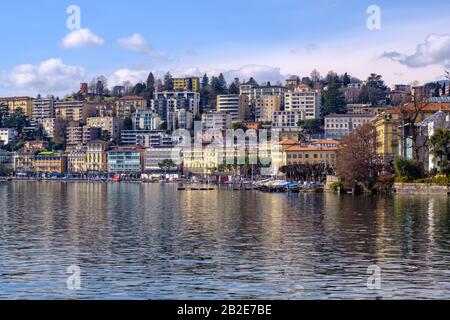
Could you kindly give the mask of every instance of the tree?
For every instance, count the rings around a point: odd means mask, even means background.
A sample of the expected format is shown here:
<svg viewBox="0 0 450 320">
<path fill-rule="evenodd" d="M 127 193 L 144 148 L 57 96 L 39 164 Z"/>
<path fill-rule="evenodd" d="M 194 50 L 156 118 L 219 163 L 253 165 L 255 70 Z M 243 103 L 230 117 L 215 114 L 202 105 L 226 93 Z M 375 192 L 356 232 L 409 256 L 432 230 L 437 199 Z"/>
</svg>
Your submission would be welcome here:
<svg viewBox="0 0 450 320">
<path fill-rule="evenodd" d="M 347 104 L 345 96 L 341 89 L 341 85 L 337 80 L 335 76 L 329 75 L 327 88 L 324 93 L 323 97 L 322 116 L 324 117 L 332 113 L 343 114 L 347 113 Z"/>
<path fill-rule="evenodd" d="M 173 85 L 173 78 L 170 72 L 167 72 L 165 76 L 164 77 L 164 90 L 167 91 L 173 91 L 174 86 Z"/>
<path fill-rule="evenodd" d="M 377 148 L 376 131 L 373 125 L 369 123 L 356 129 L 348 136 L 343 139 L 337 153 L 337 174 L 344 182 L 347 187 L 356 190 L 360 187 L 368 191 L 380 175 L 383 169 L 383 162 L 382 157 L 377 154 L 376 149 Z"/>
<path fill-rule="evenodd" d="M 202 79 L 201 84 L 201 88 L 203 89 L 207 89 L 205 88 L 209 87 L 209 79 L 206 73 L 205 73 Z"/>
<path fill-rule="evenodd" d="M 129 117 L 125 117 L 123 121 L 123 130 L 132 130 L 133 128 L 133 123 L 131 118 Z"/>
<path fill-rule="evenodd" d="M 166 159 L 164 160 L 158 164 L 161 170 L 163 170 L 166 175 L 168 170 L 169 172 L 170 170 L 176 168 L 177 166 L 172 159 Z"/>
<path fill-rule="evenodd" d="M 150 72 L 146 82 L 146 86 L 148 97 L 148 99 L 152 99 L 154 97 L 155 87 L 155 80 L 154 76 L 152 72 Z"/>
<path fill-rule="evenodd" d="M 381 75 L 379 75 L 372 73 L 368 78 L 365 85 L 362 87 L 361 92 L 359 98 L 360 103 L 369 103 L 373 105 L 379 105 L 379 102 L 386 99 L 387 88 L 383 80 Z"/>
<path fill-rule="evenodd" d="M 319 72 L 315 69 L 314 69 L 311 74 L 310 79 L 311 77 L 311 80 L 314 84 L 320 82 L 321 78 L 321 76 Z"/>
<path fill-rule="evenodd" d="M 449 166 L 450 162 L 450 131 L 442 128 L 438 128 L 435 132 L 430 138 L 429 142 L 429 146 L 430 152 L 439 162 L 441 173 L 448 173 Z"/>
<path fill-rule="evenodd" d="M 346 87 L 351 83 L 351 79 L 348 74 L 347 72 L 343 75 L 342 82 L 344 87 Z"/>
<path fill-rule="evenodd" d="M 424 143 L 420 143 L 420 141 L 424 141 L 424 139 L 419 139 L 420 135 L 420 127 L 415 124 L 420 120 L 420 116 L 423 112 L 423 110 L 430 104 L 427 102 L 423 102 L 423 98 L 419 93 L 415 92 L 412 98 L 414 102 L 406 104 L 400 106 L 399 110 L 402 122 L 403 136 L 406 136 L 406 131 L 411 137 L 412 141 L 413 155 L 413 159 L 420 162 L 420 153 L 421 149 L 425 147 Z"/>
<path fill-rule="evenodd" d="M 133 94 L 134 95 L 144 97 L 146 96 L 146 89 L 147 89 L 145 84 L 143 83 L 137 83 L 134 87 L 132 92 Z"/>
<path fill-rule="evenodd" d="M 213 76 L 211 79 L 211 88 L 213 95 L 218 95 L 225 94 L 227 89 L 227 87 L 226 82 L 222 73 L 217 77 Z"/>
<path fill-rule="evenodd" d="M 2 122 L 3 127 L 15 129 L 19 135 L 22 135 L 23 131 L 25 127 L 29 126 L 29 120 L 22 109 L 21 108 L 17 108 L 5 118 L 2 119 L 3 124 Z"/>
<path fill-rule="evenodd" d="M 251 76 L 248 82 L 248 84 L 254 87 L 255 87 L 259 86 L 258 82 L 252 77 Z"/>
<path fill-rule="evenodd" d="M 238 85 L 237 86 L 236 82 L 232 82 L 230 86 L 228 92 L 229 90 L 229 94 L 240 94 L 240 89 Z"/>
<path fill-rule="evenodd" d="M 399 177 L 405 178 L 409 181 L 413 181 L 415 180 L 423 177 L 423 166 L 418 162 L 414 160 L 405 159 L 405 158 L 397 156 L 394 160 L 394 168 L 396 176 Z"/>
</svg>

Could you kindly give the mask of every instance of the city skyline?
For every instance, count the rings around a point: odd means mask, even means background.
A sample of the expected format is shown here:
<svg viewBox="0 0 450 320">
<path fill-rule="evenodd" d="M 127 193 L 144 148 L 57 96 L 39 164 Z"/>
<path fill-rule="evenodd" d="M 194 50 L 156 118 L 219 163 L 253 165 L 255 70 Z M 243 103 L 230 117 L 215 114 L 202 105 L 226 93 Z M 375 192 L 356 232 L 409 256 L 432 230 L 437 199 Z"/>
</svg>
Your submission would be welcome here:
<svg viewBox="0 0 450 320">
<path fill-rule="evenodd" d="M 2 3 L 0 7 L 5 25 L 12 25 L 12 29 L 4 28 L 0 34 L 9 47 L 1 53 L 3 63 L 0 69 L 0 95 L 28 95 L 47 94 L 64 95 L 77 91 L 80 82 L 87 82 L 97 75 L 106 75 L 110 86 L 118 85 L 128 80 L 134 83 L 145 80 L 150 70 L 160 77 L 168 71 L 177 76 L 200 76 L 206 73 L 213 75 L 223 72 L 229 83 L 235 76 L 245 80 L 252 76 L 258 81 L 282 81 L 291 75 L 308 76 L 314 68 L 324 75 L 330 70 L 340 73 L 348 73 L 363 80 L 372 72 L 380 73 L 388 84 L 435 81 L 443 78 L 445 68 L 450 65 L 450 34 L 445 30 L 449 4 L 433 1 L 424 4 L 418 1 L 401 1 L 394 4 L 387 1 L 370 2 L 366 1 L 322 1 L 318 4 L 287 0 L 275 3 L 267 1 L 248 1 L 241 3 L 231 0 L 224 6 L 201 1 L 195 4 L 144 2 L 136 1 L 125 6 L 118 4 L 111 5 L 103 1 L 92 3 L 85 1 L 55 3 L 43 0 L 39 5 L 29 1 L 18 3 Z M 369 5 L 377 5 L 381 11 L 381 30 L 369 30 L 367 25 Z M 67 21 L 71 16 L 67 9 L 73 4 L 80 8 L 80 29 L 68 30 Z M 441 14 L 438 19 L 429 17 L 438 9 Z M 16 21 L 26 21 L 23 25 Z"/>
</svg>

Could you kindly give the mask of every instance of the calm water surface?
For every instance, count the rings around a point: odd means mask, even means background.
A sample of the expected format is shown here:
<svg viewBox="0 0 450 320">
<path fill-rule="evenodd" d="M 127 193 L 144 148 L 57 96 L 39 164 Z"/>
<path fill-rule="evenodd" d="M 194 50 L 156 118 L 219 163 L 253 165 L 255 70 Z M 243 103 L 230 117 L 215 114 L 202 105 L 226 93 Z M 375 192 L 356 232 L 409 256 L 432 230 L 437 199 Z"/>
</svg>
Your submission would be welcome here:
<svg viewBox="0 0 450 320">
<path fill-rule="evenodd" d="M 450 202 L 448 197 L 397 196 L 393 197 L 356 197 L 327 194 L 305 194 L 295 195 L 236 192 L 226 190 L 178 192 L 174 185 L 107 184 L 85 183 L 17 183 L 0 183 L 0 299 L 253 299 L 308 299 L 375 298 L 394 299 L 417 298 L 450 298 Z M 73 291 L 66 289 L 67 267 L 77 264 L 81 269 L 81 290 Z M 367 289 L 368 267 L 378 265 L 382 271 L 381 290 Z"/>
</svg>

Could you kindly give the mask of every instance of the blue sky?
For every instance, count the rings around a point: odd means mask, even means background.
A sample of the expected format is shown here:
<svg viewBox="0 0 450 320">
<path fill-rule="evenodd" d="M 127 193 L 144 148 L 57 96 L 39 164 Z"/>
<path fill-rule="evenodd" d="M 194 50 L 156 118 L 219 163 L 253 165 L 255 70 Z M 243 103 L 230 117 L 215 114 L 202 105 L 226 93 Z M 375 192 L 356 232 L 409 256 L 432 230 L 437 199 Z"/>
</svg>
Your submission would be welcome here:
<svg viewBox="0 0 450 320">
<path fill-rule="evenodd" d="M 0 28 L 0 36 L 4 45 L 0 55 L 0 95 L 30 94 L 64 94 L 76 90 L 78 81 L 88 80 L 97 75 L 106 75 L 112 85 L 128 80 L 135 82 L 142 79 L 149 70 L 159 75 L 169 70 L 176 75 L 193 75 L 223 72 L 230 78 L 237 76 L 244 78 L 254 75 L 259 81 L 276 81 L 292 74 L 307 76 L 315 67 L 324 75 L 330 70 L 348 72 L 363 79 L 371 72 L 381 72 L 388 83 L 437 80 L 450 62 L 449 2 L 443 1 L 326 0 L 312 1 L 295 0 L 161 1 L 84 1 L 19 0 L 0 3 L 0 17 L 4 28 Z M 81 29 L 89 29 L 88 39 L 76 37 L 63 41 L 72 31 L 66 27 L 68 5 L 78 5 L 81 10 Z M 374 4 L 381 8 L 381 30 L 369 30 L 366 25 L 368 6 Z"/>
</svg>

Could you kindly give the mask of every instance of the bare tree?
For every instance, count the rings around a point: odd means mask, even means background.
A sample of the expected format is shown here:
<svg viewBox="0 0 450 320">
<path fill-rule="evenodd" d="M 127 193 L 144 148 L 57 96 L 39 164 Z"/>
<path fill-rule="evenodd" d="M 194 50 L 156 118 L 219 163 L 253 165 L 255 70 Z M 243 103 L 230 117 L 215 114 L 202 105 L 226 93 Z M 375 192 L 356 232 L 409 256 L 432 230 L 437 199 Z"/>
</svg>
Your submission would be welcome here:
<svg viewBox="0 0 450 320">
<path fill-rule="evenodd" d="M 412 97 L 412 101 L 413 102 L 401 105 L 399 108 L 402 124 L 403 138 L 408 130 L 412 140 L 413 156 L 414 160 L 420 161 L 420 150 L 424 147 L 423 143 L 419 143 L 420 131 L 420 127 L 416 124 L 421 120 L 420 117 L 422 115 L 424 110 L 429 106 L 429 102 L 425 102 L 423 93 L 417 90 L 413 90 Z"/>
<path fill-rule="evenodd" d="M 347 187 L 354 189 L 360 185 L 365 190 L 369 190 L 371 184 L 373 184 L 381 174 L 384 168 L 382 157 L 376 153 L 377 145 L 377 135 L 375 127 L 369 123 L 351 132 L 352 134 L 343 139 L 340 145 L 337 155 L 337 173 L 344 181 Z"/>
</svg>

